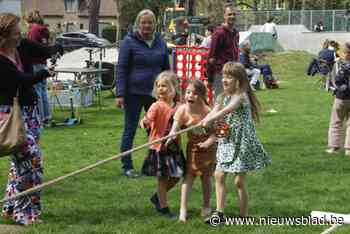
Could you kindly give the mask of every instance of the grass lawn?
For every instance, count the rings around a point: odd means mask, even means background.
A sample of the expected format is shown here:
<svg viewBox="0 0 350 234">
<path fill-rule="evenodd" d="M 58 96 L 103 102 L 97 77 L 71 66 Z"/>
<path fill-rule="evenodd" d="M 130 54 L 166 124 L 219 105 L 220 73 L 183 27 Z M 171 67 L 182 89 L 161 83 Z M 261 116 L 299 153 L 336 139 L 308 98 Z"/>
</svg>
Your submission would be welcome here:
<svg viewBox="0 0 350 234">
<path fill-rule="evenodd" d="M 253 172 L 248 176 L 249 206 L 250 215 L 255 217 L 274 216 L 284 217 L 291 216 L 297 217 L 308 216 L 312 210 L 319 210 L 346 213 L 350 212 L 349 191 L 346 187 L 350 181 L 350 159 L 343 154 L 329 155 L 325 153 L 330 112 L 332 104 L 332 96 L 314 85 L 312 79 L 306 77 L 305 70 L 311 56 L 301 52 L 268 55 L 268 60 L 281 83 L 281 89 L 257 91 L 257 95 L 262 104 L 261 122 L 257 126 L 258 136 L 273 159 L 273 164 L 262 172 Z M 196 181 L 189 203 L 189 220 L 185 225 L 162 217 L 157 214 L 149 201 L 150 196 L 155 190 L 157 181 L 153 178 L 142 177 L 138 179 L 128 179 L 121 175 L 121 165 L 118 160 L 92 171 L 67 180 L 45 189 L 42 195 L 44 224 L 25 228 L 24 233 L 204 233 L 283 233 L 320 233 L 329 226 L 289 226 L 285 225 L 269 226 L 222 226 L 214 228 L 203 223 L 200 217 L 201 197 L 200 181 Z M 45 130 L 41 142 L 45 165 L 45 181 L 57 177 L 118 153 L 123 124 L 123 112 L 114 107 L 114 99 L 105 91 L 102 111 L 96 106 L 83 109 L 81 113 L 84 122 L 79 126 L 50 128 Z M 226 203 L 226 213 L 231 216 L 238 215 L 237 197 L 231 176 L 227 178 L 228 192 Z M 8 170 L 8 159 L 3 157 L 0 161 L 0 191 L 4 191 Z M 178 213 L 180 190 L 178 185 L 169 195 L 170 207 Z M 140 169 L 147 150 L 142 150 L 134 155 L 135 168 Z M 147 136 L 142 130 L 138 130 L 135 145 L 145 144 Z M 350 226 L 337 229 L 336 233 L 350 233 Z M 215 196 L 213 192 L 212 197 L 212 207 L 215 208 Z M 278 113 L 268 113 L 270 109 L 278 110 Z M 55 118 L 63 114 L 55 111 Z"/>
</svg>

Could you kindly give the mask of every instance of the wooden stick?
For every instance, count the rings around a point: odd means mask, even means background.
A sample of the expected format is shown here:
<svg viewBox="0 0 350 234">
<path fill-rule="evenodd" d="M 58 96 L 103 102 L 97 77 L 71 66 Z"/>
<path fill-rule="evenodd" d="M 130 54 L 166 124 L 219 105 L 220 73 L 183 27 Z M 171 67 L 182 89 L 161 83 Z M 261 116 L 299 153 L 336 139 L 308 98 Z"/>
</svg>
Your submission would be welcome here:
<svg viewBox="0 0 350 234">
<path fill-rule="evenodd" d="M 176 136 L 187 132 L 196 128 L 200 127 L 201 126 L 197 124 L 197 125 L 192 126 L 174 133 L 145 144 L 139 146 L 106 159 L 102 160 L 90 165 L 72 172 L 67 174 L 51 180 L 42 184 L 29 189 L 19 193 L 13 196 L 3 198 L 0 202 L 0 204 L 9 201 L 15 200 L 21 197 L 37 191 L 54 184 L 70 177 L 72 177 L 82 173 L 93 169 L 97 167 L 107 163 L 111 161 L 120 159 L 122 157 L 127 155 L 154 144 L 159 143 L 163 141 Z"/>
</svg>

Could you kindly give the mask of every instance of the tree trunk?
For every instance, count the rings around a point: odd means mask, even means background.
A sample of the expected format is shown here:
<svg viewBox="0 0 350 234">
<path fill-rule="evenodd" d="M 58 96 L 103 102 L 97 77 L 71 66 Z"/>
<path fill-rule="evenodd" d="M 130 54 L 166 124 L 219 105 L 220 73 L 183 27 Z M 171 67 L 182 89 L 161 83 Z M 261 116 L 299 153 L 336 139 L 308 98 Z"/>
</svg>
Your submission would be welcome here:
<svg viewBox="0 0 350 234">
<path fill-rule="evenodd" d="M 100 0 L 89 0 L 88 8 L 89 18 L 89 32 L 95 34 L 95 35 L 99 35 L 99 18 L 100 4 Z"/>
<path fill-rule="evenodd" d="M 120 1 L 122 0 L 115 0 L 116 4 L 116 43 L 119 44 L 119 42 L 121 39 L 121 33 L 120 20 L 121 12 L 120 14 L 121 6 Z"/>
</svg>

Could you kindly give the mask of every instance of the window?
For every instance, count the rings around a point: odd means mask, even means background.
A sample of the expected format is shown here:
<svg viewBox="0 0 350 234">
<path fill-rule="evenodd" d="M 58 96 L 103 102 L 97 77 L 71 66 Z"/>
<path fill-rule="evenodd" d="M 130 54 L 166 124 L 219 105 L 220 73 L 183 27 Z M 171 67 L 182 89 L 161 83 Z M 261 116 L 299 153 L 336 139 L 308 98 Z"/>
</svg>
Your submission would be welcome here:
<svg viewBox="0 0 350 234">
<path fill-rule="evenodd" d="M 65 0 L 65 8 L 66 12 L 76 12 L 77 10 L 77 0 Z"/>
<path fill-rule="evenodd" d="M 281 10 L 286 8 L 286 5 L 284 0 L 277 0 L 276 3 L 276 10 Z"/>
<path fill-rule="evenodd" d="M 80 30 L 84 29 L 84 24 L 80 24 Z"/>
<path fill-rule="evenodd" d="M 76 29 L 74 23 L 69 22 L 69 23 L 66 24 L 66 31 L 69 32 L 76 31 Z"/>
</svg>

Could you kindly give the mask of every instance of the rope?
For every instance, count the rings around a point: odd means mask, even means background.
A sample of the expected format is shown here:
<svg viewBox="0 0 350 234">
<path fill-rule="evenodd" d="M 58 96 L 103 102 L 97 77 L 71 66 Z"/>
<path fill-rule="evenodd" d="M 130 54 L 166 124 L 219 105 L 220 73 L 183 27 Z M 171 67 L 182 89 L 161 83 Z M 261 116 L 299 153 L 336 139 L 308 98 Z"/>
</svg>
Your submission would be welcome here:
<svg viewBox="0 0 350 234">
<path fill-rule="evenodd" d="M 120 159 L 122 157 L 137 151 L 154 144 L 159 143 L 163 141 L 176 136 L 187 132 L 201 126 L 198 124 L 196 125 L 192 126 L 169 135 L 158 139 L 153 141 L 139 146 L 106 159 L 102 160 L 90 165 L 72 172 L 67 174 L 51 180 L 42 184 L 29 189 L 10 197 L 4 198 L 0 200 L 0 204 L 8 201 L 12 201 L 17 199 L 21 197 L 37 191 L 54 184 L 66 179 L 80 174 L 98 167 L 111 161 Z"/>
<path fill-rule="evenodd" d="M 339 227 L 343 225 L 340 224 L 335 224 L 333 225 L 329 228 L 322 232 L 321 234 L 330 234 L 334 231 Z"/>
</svg>

